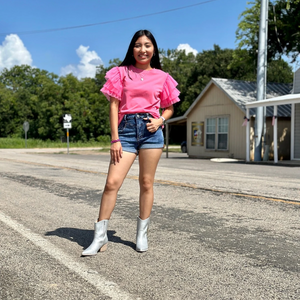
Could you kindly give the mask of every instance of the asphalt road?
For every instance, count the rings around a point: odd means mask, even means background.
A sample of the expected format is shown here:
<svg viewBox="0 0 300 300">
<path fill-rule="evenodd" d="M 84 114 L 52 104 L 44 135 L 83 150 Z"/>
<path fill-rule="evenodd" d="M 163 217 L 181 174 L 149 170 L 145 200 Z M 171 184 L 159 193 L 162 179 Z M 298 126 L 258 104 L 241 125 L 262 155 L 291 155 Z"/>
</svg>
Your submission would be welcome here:
<svg viewBox="0 0 300 300">
<path fill-rule="evenodd" d="M 0 299 L 130 299 L 164 299 L 203 299 L 207 300 L 240 299 L 300 299 L 300 167 L 294 167 L 237 163 L 218 163 L 208 160 L 190 159 L 184 154 L 171 154 L 167 160 L 164 153 L 158 167 L 155 186 L 155 200 L 149 232 L 149 252 L 137 253 L 135 249 L 136 218 L 138 214 L 138 161 L 135 162 L 119 193 L 117 204 L 110 221 L 108 230 L 109 242 L 108 250 L 93 257 L 81 257 L 82 249 L 88 246 L 93 237 L 93 223 L 98 213 L 99 202 L 105 181 L 109 158 L 107 154 L 94 155 L 88 151 L 77 154 L 54 154 L 50 151 L 0 150 Z"/>
</svg>

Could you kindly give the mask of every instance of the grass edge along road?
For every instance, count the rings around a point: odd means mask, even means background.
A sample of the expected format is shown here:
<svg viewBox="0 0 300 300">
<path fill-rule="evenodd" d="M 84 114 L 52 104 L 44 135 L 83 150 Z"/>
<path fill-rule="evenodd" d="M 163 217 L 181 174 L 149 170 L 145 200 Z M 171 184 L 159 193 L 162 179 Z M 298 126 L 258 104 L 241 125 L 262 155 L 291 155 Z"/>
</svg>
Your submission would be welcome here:
<svg viewBox="0 0 300 300">
<path fill-rule="evenodd" d="M 27 147 L 25 147 L 25 140 L 21 138 L 0 138 L 0 149 L 25 149 L 23 150 L 30 149 L 62 149 L 60 153 L 64 153 L 63 149 L 67 148 L 67 143 L 59 141 L 46 141 L 34 139 L 27 139 Z M 103 152 L 109 152 L 110 148 L 110 136 L 104 136 L 98 139 L 101 141 L 94 141 L 96 140 L 85 142 L 69 142 L 69 149 L 82 148 L 86 148 L 84 149 L 92 148 L 96 151 Z M 181 152 L 180 145 L 169 145 L 168 152 Z M 166 150 L 164 147 L 164 153 Z"/>
</svg>

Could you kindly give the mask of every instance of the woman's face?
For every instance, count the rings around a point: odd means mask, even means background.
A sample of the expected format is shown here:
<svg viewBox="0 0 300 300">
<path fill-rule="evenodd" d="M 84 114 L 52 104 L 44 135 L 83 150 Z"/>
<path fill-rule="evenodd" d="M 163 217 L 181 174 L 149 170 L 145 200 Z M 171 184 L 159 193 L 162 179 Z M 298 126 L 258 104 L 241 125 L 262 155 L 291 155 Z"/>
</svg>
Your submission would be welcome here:
<svg viewBox="0 0 300 300">
<path fill-rule="evenodd" d="M 141 67 L 142 69 L 151 68 L 150 63 L 152 57 L 154 53 L 154 47 L 150 39 L 145 36 L 141 36 L 135 43 L 133 50 L 133 55 L 136 61 L 136 67 Z"/>
</svg>

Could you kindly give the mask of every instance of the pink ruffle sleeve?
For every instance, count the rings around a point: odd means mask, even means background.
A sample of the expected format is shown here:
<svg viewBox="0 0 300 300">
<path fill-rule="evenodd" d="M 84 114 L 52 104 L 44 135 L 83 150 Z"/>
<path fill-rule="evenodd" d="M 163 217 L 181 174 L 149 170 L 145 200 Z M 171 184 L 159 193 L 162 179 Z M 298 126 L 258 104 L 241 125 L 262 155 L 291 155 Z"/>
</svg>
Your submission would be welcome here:
<svg viewBox="0 0 300 300">
<path fill-rule="evenodd" d="M 180 101 L 179 97 L 180 91 L 175 87 L 179 84 L 168 74 L 162 91 L 161 94 L 161 105 L 160 103 L 161 108 L 165 108 L 175 103 Z"/>
<path fill-rule="evenodd" d="M 105 79 L 107 80 L 100 91 L 104 94 L 109 101 L 110 101 L 110 97 L 113 97 L 119 100 L 121 100 L 122 96 L 123 88 L 120 71 L 118 67 L 114 67 L 106 73 Z"/>
</svg>

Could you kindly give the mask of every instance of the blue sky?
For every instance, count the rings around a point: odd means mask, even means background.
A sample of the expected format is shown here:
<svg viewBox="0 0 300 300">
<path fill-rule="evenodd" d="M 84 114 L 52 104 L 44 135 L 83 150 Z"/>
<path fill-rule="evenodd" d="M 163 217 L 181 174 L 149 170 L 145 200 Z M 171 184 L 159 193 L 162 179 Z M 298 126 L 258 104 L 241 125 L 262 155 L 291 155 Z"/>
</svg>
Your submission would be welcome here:
<svg viewBox="0 0 300 300">
<path fill-rule="evenodd" d="M 138 29 L 148 29 L 153 33 L 160 49 L 176 49 L 181 43 L 188 49 L 199 52 L 212 49 L 215 43 L 222 48 L 236 48 L 236 38 L 235 34 L 239 21 L 239 15 L 248 7 L 247 0 L 153 0 L 149 1 L 133 0 L 58 0 L 10 0 L 1 2 L 0 21 L 0 71 L 5 67 L 9 68 L 13 65 L 24 63 L 62 76 L 71 71 L 78 77 L 93 76 L 95 66 L 101 62 L 107 67 L 110 59 L 117 58 L 123 59 L 132 36 Z M 67 30 L 31 34 L 27 32 L 50 29 L 54 29 L 119 20 L 126 18 L 133 18 L 129 20 Z M 138 18 L 133 17 L 170 10 L 199 3 L 199 5 L 179 10 Z"/>
</svg>

